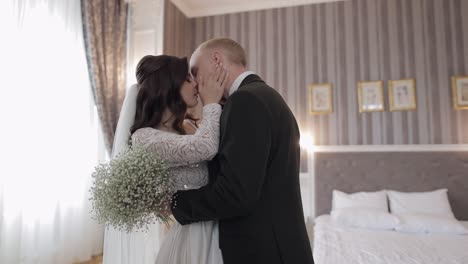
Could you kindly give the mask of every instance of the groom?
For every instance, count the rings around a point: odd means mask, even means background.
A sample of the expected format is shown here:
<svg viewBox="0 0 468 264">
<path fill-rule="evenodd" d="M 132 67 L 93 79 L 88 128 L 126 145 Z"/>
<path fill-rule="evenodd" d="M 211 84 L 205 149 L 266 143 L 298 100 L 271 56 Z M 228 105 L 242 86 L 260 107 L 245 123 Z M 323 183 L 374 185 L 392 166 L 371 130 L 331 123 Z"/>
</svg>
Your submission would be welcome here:
<svg viewBox="0 0 468 264">
<path fill-rule="evenodd" d="M 299 184 L 299 130 L 294 116 L 281 96 L 254 73 L 246 70 L 246 56 L 242 47 L 236 42 L 230 39 L 212 39 L 200 45 L 190 59 L 190 69 L 193 76 L 208 76 L 214 65 L 221 65 L 227 69 L 229 76 L 225 93 L 226 100 L 220 123 L 220 144 L 218 156 L 210 163 L 210 184 L 198 190 L 180 191 L 175 194 L 174 198 L 173 214 L 179 223 L 186 224 L 202 221 L 219 220 L 219 242 L 225 264 L 308 264 L 313 263 L 311 248 L 306 231 Z"/>
</svg>

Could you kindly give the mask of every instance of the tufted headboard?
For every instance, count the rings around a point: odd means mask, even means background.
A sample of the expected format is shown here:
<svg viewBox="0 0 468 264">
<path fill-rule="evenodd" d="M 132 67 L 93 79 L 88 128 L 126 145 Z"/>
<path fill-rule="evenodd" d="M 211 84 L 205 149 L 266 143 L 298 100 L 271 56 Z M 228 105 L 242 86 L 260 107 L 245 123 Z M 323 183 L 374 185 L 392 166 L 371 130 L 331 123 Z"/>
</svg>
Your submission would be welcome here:
<svg viewBox="0 0 468 264">
<path fill-rule="evenodd" d="M 346 152 L 322 153 L 315 153 L 315 208 L 317 216 L 322 214 L 329 213 L 331 209 L 332 190 L 336 189 L 346 192 L 373 191 L 388 189 L 410 192 L 428 191 L 441 188 L 447 188 L 451 205 L 455 216 L 460 220 L 468 220 L 468 152 L 361 152 L 357 153 Z"/>
</svg>

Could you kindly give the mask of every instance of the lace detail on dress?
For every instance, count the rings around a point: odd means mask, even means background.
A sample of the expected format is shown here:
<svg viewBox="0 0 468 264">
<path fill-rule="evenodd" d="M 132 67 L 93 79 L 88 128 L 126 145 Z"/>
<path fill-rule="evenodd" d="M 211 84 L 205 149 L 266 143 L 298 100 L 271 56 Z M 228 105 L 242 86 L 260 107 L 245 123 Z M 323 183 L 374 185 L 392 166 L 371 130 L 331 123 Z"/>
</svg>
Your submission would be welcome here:
<svg viewBox="0 0 468 264">
<path fill-rule="evenodd" d="M 142 128 L 137 130 L 132 136 L 132 144 L 144 146 L 150 151 L 167 162 L 170 168 L 170 173 L 174 180 L 177 190 L 196 189 L 208 184 L 208 174 L 207 161 L 212 159 L 217 154 L 219 143 L 219 126 L 221 111 L 221 106 L 218 104 L 210 104 L 203 107 L 203 116 L 199 127 L 194 135 L 180 135 L 159 130 L 152 128 Z"/>
</svg>

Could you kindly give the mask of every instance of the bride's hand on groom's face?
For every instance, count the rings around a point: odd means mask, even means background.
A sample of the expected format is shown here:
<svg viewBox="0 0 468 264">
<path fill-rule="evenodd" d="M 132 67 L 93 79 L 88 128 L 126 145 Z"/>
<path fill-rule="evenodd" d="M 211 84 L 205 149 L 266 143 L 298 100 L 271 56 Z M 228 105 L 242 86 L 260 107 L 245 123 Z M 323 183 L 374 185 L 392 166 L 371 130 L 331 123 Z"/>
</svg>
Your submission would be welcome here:
<svg viewBox="0 0 468 264">
<path fill-rule="evenodd" d="M 208 76 L 198 76 L 198 86 L 199 94 L 203 104 L 205 105 L 213 103 L 218 103 L 223 97 L 228 77 L 228 71 L 224 68 L 222 64 L 216 65 L 215 71 L 209 73 Z"/>
</svg>

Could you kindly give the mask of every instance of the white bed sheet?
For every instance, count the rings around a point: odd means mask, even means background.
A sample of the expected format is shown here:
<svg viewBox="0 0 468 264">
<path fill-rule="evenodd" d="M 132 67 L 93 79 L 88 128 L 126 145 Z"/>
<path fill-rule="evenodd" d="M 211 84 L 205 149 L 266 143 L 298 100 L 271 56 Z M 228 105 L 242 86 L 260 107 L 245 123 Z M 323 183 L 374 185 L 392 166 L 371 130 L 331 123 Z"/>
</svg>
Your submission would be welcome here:
<svg viewBox="0 0 468 264">
<path fill-rule="evenodd" d="M 325 215 L 317 218 L 314 229 L 314 259 L 316 264 L 468 264 L 468 235 L 424 234 L 413 234 L 401 233 L 394 231 L 384 231 L 341 227 L 333 223 L 329 215 Z M 460 222 L 463 224 L 468 228 L 468 222 Z"/>
</svg>

